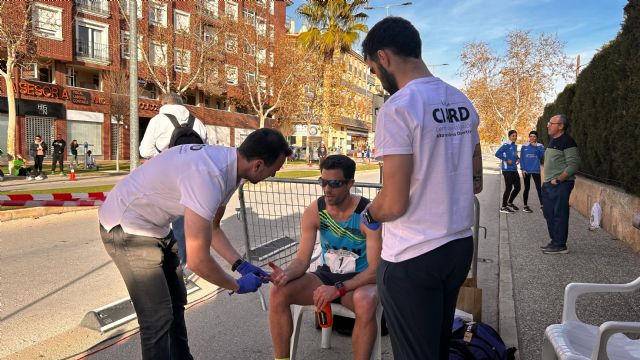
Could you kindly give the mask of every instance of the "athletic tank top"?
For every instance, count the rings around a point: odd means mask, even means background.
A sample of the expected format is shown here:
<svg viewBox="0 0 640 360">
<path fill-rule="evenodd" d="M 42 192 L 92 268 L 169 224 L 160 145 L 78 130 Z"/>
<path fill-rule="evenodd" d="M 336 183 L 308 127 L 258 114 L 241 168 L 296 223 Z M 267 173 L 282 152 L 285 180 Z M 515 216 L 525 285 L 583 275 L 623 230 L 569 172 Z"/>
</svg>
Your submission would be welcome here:
<svg viewBox="0 0 640 360">
<path fill-rule="evenodd" d="M 365 208 L 370 201 L 362 196 L 354 212 L 346 221 L 340 222 L 334 220 L 327 211 L 324 196 L 321 196 L 317 201 L 320 218 L 320 241 L 322 252 L 323 263 L 326 263 L 324 257 L 327 250 L 329 249 L 350 251 L 359 256 L 356 260 L 356 272 L 360 272 L 367 268 L 368 264 L 366 254 L 366 236 L 360 230 L 360 214 Z"/>
</svg>

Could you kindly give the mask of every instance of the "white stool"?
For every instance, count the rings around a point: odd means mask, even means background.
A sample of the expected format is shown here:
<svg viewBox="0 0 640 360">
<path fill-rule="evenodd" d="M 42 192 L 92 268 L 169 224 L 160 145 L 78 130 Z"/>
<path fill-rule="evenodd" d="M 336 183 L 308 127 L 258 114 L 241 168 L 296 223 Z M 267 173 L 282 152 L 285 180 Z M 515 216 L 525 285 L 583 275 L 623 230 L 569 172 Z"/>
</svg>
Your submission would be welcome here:
<svg viewBox="0 0 640 360">
<path fill-rule="evenodd" d="M 300 331 L 300 326 L 302 318 L 302 314 L 305 312 L 313 312 L 315 317 L 316 307 L 313 305 L 304 306 L 298 305 L 290 305 L 293 313 L 293 333 L 291 338 L 290 353 L 290 359 L 292 360 L 296 359 L 296 354 Z M 376 338 L 371 356 L 371 360 L 381 360 L 381 321 L 383 309 L 381 304 L 379 301 L 376 312 L 377 333 Z M 331 303 L 332 314 L 355 319 L 355 313 L 340 304 Z M 332 327 L 327 328 L 322 328 L 321 348 L 326 349 L 331 347 L 331 337 Z"/>
</svg>

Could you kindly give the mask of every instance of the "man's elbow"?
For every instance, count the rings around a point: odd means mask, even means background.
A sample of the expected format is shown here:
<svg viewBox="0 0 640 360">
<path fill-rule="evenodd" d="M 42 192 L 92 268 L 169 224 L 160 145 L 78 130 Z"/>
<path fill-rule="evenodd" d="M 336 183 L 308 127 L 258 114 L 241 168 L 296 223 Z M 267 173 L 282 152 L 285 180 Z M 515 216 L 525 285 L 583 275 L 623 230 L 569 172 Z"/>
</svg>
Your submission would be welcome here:
<svg viewBox="0 0 640 360">
<path fill-rule="evenodd" d="M 400 201 L 392 203 L 388 207 L 388 211 L 391 216 L 394 220 L 401 217 L 402 216 L 407 212 L 408 208 L 408 201 Z"/>
</svg>

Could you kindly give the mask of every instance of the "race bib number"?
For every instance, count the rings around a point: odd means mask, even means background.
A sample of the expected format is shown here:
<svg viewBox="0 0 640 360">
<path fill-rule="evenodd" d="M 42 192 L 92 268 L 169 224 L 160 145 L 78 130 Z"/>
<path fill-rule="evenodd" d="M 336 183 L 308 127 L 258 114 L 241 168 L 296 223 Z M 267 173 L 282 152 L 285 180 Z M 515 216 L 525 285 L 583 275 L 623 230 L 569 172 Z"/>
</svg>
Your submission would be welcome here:
<svg viewBox="0 0 640 360">
<path fill-rule="evenodd" d="M 332 273 L 342 274 L 355 272 L 356 268 L 356 260 L 360 257 L 352 252 L 345 250 L 337 250 L 329 249 L 324 255 L 325 264 L 329 267 Z"/>
</svg>

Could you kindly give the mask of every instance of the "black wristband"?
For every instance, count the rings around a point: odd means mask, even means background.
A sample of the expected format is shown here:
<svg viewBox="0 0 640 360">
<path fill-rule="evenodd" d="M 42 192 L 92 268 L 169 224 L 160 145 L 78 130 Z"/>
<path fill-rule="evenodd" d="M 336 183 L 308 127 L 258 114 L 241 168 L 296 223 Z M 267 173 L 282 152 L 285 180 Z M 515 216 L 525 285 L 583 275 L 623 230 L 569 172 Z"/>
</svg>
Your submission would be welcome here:
<svg viewBox="0 0 640 360">
<path fill-rule="evenodd" d="M 365 219 L 368 224 L 374 224 L 378 223 L 373 217 L 370 212 L 368 208 L 366 210 L 365 208 L 364 217 Z"/>
<path fill-rule="evenodd" d="M 235 261 L 232 265 L 231 269 L 232 271 L 236 271 L 238 267 L 242 264 L 243 260 L 244 259 L 240 258 L 239 259 Z"/>
</svg>

